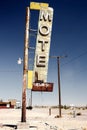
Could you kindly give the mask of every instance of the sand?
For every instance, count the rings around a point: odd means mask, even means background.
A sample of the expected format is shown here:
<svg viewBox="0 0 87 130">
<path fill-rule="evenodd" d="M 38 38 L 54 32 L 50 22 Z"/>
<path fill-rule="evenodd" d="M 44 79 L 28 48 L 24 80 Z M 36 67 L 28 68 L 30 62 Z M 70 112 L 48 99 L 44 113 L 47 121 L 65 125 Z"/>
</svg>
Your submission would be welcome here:
<svg viewBox="0 0 87 130">
<path fill-rule="evenodd" d="M 59 110 L 57 109 L 51 109 L 51 115 L 49 115 L 49 108 L 34 108 L 31 110 L 26 110 L 26 124 L 28 125 L 28 129 L 33 130 L 87 130 L 87 110 L 75 110 L 75 113 L 80 113 L 82 114 L 78 116 L 71 113 L 73 113 L 73 110 L 62 110 L 62 117 L 60 118 L 55 118 L 55 116 L 57 116 L 59 112 Z M 0 109 L 0 130 L 13 130 L 18 129 L 18 125 L 22 124 L 21 123 L 21 109 Z M 27 128 L 22 129 L 25 130 L 23 129 L 27 130 Z"/>
</svg>

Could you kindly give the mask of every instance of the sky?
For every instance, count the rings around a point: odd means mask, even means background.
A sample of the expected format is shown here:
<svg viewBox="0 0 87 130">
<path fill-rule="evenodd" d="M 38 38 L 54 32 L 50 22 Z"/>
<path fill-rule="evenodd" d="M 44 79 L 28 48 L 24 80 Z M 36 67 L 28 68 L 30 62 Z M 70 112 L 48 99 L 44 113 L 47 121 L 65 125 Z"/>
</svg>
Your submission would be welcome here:
<svg viewBox="0 0 87 130">
<path fill-rule="evenodd" d="M 22 91 L 23 69 L 23 64 L 19 65 L 18 66 L 17 61 L 19 57 L 23 58 L 24 50 L 24 41 L 25 27 L 25 23 L 26 7 L 30 6 L 30 2 L 38 2 L 49 3 L 49 6 L 53 8 L 54 9 L 53 22 L 51 40 L 50 52 L 50 56 L 63 56 L 67 55 L 67 57 L 63 58 L 60 59 L 60 74 L 61 96 L 61 103 L 64 105 L 68 105 L 72 104 L 77 105 L 87 105 L 87 1 L 85 0 L 42 0 L 36 0 L 32 1 L 26 0 L 1 0 L 0 3 L 0 99 L 3 99 L 3 101 L 7 101 L 9 99 L 16 99 L 21 101 L 22 99 Z M 32 99 L 33 105 L 58 105 L 58 78 L 57 59 L 50 58 L 49 60 L 48 75 L 48 82 L 53 82 L 54 84 L 53 92 L 33 92 L 33 96 Z M 36 20 L 31 20 L 31 27 L 32 29 L 36 29 L 37 24 L 36 22 L 38 21 L 36 16 L 32 14 L 32 10 L 31 13 L 30 11 L 32 19 L 34 18 Z M 28 89 L 27 91 L 27 104 L 29 101 L 30 96 L 30 92 Z M 31 45 L 29 46 L 35 46 L 35 42 L 32 43 L 32 39 L 31 40 L 29 44 Z M 36 38 L 33 38 L 34 42 Z"/>
</svg>

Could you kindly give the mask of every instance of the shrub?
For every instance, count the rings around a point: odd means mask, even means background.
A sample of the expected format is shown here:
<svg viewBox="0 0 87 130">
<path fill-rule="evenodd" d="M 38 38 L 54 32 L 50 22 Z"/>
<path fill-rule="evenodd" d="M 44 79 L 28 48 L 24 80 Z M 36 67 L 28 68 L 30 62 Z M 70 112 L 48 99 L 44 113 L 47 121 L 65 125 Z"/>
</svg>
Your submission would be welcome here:
<svg viewBox="0 0 87 130">
<path fill-rule="evenodd" d="M 83 115 L 80 113 L 82 112 L 79 112 L 75 114 L 78 116 Z"/>
</svg>

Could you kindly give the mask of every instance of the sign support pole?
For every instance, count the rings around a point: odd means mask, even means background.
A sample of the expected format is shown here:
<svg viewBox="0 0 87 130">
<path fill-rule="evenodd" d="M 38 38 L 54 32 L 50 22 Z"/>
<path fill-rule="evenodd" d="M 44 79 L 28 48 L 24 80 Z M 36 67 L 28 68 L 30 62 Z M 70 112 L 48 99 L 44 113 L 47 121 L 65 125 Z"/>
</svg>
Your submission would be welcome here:
<svg viewBox="0 0 87 130">
<path fill-rule="evenodd" d="M 23 82 L 22 95 L 22 111 L 21 115 L 22 113 L 21 118 L 21 122 L 26 122 L 26 93 L 27 81 L 27 77 L 28 73 L 27 75 L 28 71 L 28 51 L 29 45 L 28 47 L 29 37 L 29 14 L 30 16 L 29 12 L 30 14 L 29 7 L 27 7 L 26 10 L 26 20 L 25 33 L 24 47 L 24 54 L 23 67 Z"/>
</svg>

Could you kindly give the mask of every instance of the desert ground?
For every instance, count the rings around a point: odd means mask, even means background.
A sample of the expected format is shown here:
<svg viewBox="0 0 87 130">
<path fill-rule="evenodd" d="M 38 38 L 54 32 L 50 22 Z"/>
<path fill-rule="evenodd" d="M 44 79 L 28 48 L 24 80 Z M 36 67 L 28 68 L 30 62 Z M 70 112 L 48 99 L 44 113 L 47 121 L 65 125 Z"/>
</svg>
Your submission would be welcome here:
<svg viewBox="0 0 87 130">
<path fill-rule="evenodd" d="M 79 109 L 73 110 L 69 109 L 65 110 L 66 109 L 62 109 L 62 117 L 60 118 L 58 118 L 59 110 L 58 108 L 52 108 L 50 112 L 49 110 L 51 109 L 47 108 L 33 108 L 32 110 L 28 110 L 27 108 L 26 113 L 26 123 L 24 123 L 28 125 L 28 128 L 24 127 L 26 128 L 19 127 L 17 127 L 23 124 L 22 122 L 21 124 L 21 109 L 0 109 L 0 130 L 16 130 L 14 129 L 21 130 L 28 130 L 26 129 L 33 130 L 87 130 L 87 109 L 83 110 L 84 109 Z"/>
</svg>

